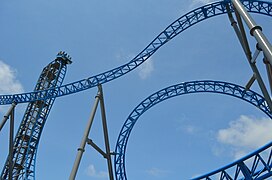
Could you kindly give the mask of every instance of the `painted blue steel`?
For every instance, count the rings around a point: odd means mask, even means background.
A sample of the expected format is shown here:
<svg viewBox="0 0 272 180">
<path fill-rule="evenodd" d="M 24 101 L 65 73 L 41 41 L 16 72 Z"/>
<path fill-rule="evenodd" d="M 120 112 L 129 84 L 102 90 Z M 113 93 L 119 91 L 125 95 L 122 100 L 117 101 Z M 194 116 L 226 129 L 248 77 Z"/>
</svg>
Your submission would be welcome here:
<svg viewBox="0 0 272 180">
<path fill-rule="evenodd" d="M 52 89 L 34 92 L 30 92 L 26 93 L 10 95 L 0 95 L 0 105 L 12 104 L 12 102 L 23 103 L 29 102 L 67 95 L 88 89 L 96 86 L 110 81 L 122 76 L 127 73 L 139 66 L 150 57 L 161 47 L 169 41 L 185 30 L 198 23 L 204 20 L 220 15 L 227 13 L 226 6 L 227 3 L 230 4 L 230 0 L 225 1 L 217 2 L 203 6 L 199 8 L 193 10 L 186 14 L 182 16 L 171 24 L 164 30 L 142 51 L 139 54 L 126 64 L 122 65 L 121 66 L 97 75 L 68 84 Z M 272 3 L 263 1 L 251 0 L 242 0 L 245 7 L 249 12 L 272 16 Z M 234 8 L 230 5 L 231 11 Z"/>
<path fill-rule="evenodd" d="M 272 176 L 272 164 L 271 160 L 272 156 L 272 142 L 270 142 L 270 143 L 264 146 L 252 153 L 226 166 L 214 171 L 202 176 L 192 179 L 193 180 L 203 180 L 218 179 L 218 177 L 229 177 L 229 179 L 244 179 L 246 180 L 251 179 L 255 179 L 262 180 Z M 220 180 L 222 179 L 223 180 L 225 178 L 220 178 Z M 247 171 L 245 172 L 242 171 Z"/>
<path fill-rule="evenodd" d="M 12 179 L 35 179 L 35 166 L 37 150 L 42 131 L 44 127 L 47 118 L 55 99 L 55 97 L 31 102 L 28 105 L 14 141 L 13 160 Z M 71 63 L 71 60 L 69 56 L 63 52 L 59 52 L 55 60 L 50 63 L 44 68 L 39 78 L 35 87 L 34 91 L 42 90 L 54 87 L 61 86 L 64 79 L 66 73 L 67 67 L 66 65 Z M 9 171 L 8 159 L 3 168 L 1 175 L 1 180 L 7 179 Z"/>
<path fill-rule="evenodd" d="M 130 114 L 124 124 L 119 135 L 116 146 L 115 153 L 115 168 L 116 180 L 126 180 L 127 178 L 125 168 L 125 155 L 128 139 L 133 128 L 135 124 L 142 114 L 155 105 L 165 100 L 178 96 L 187 94 L 200 93 L 214 93 L 227 95 L 235 97 L 245 101 L 255 106 L 262 111 L 268 116 L 272 119 L 272 115 L 267 104 L 265 100 L 262 96 L 255 92 L 250 90 L 246 90 L 244 87 L 234 84 L 225 82 L 215 81 L 205 80 L 207 81 L 198 81 L 186 82 L 171 86 L 161 90 L 153 94 L 141 102 Z M 227 178 L 225 177 L 230 174 L 223 172 L 227 169 L 225 168 L 218 172 L 222 174 L 222 180 Z M 251 172 L 254 173 L 258 171 L 256 170 Z M 264 172 L 269 173 L 270 171 L 270 167 L 268 172 Z"/>
<path fill-rule="evenodd" d="M 9 104 L 13 102 L 22 103 L 31 102 L 46 101 L 58 97 L 82 91 L 113 80 L 131 71 L 140 65 L 156 52 L 158 49 L 183 31 L 202 21 L 215 16 L 227 13 L 226 8 L 226 3 L 230 4 L 230 0 L 224 0 L 226 1 L 217 2 L 198 8 L 184 15 L 171 24 L 163 31 L 142 51 L 134 58 L 126 64 L 103 73 L 84 79 L 79 81 L 45 90 L 41 89 L 37 91 L 27 93 L 10 95 L 0 95 L 0 105 Z M 268 16 L 272 16 L 272 3 L 268 2 L 252 0 L 242 0 L 243 4 L 249 12 L 267 15 Z M 268 111 L 268 109 L 263 98 L 255 93 L 245 93 L 244 96 L 249 98 L 240 98 L 257 106 L 258 107 L 271 117 Z M 34 172 L 30 170 L 35 168 L 32 163 L 35 158 L 36 153 L 34 153 L 33 159 L 27 162 L 30 167 L 24 168 L 26 174 L 32 173 L 29 177 L 34 177 Z M 239 98 L 240 91 L 239 87 L 237 91 L 226 86 L 225 88 L 231 90 L 229 91 L 235 93 L 231 95 Z M 229 175 L 225 172 L 221 174 L 222 178 L 228 179 Z M 35 138 L 35 131 L 31 131 L 32 133 L 30 139 Z M 34 150 L 37 151 L 38 140 L 36 141 Z M 141 111 L 140 109 L 136 112 L 135 117 Z M 185 85 L 186 92 L 190 86 Z M 119 172 L 123 172 L 125 169 L 120 168 Z M 28 147 L 27 154 L 29 155 L 30 150 Z M 46 119 L 47 115 L 46 114 L 42 120 Z M 154 103 L 159 100 L 153 99 Z M 28 145 L 32 142 L 29 140 Z M 210 91 L 202 91 L 206 93 Z M 234 7 L 230 6 L 231 10 Z M 174 92 L 169 91 L 170 94 Z M 258 162 L 262 160 L 259 158 Z M 269 172 L 265 175 L 268 176 Z M 120 148 L 126 148 L 124 146 Z"/>
</svg>

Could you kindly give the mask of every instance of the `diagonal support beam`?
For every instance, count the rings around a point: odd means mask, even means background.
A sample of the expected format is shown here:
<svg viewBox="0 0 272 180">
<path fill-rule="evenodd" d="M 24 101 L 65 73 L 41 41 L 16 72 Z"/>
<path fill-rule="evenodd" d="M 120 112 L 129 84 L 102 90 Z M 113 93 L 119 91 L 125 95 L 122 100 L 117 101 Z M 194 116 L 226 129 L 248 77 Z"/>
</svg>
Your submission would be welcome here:
<svg viewBox="0 0 272 180">
<path fill-rule="evenodd" d="M 268 61 L 266 57 L 265 56 L 263 60 L 266 67 L 268 79 L 270 87 L 270 92 L 272 95 L 272 66 Z"/>
<path fill-rule="evenodd" d="M 104 158 L 107 158 L 107 154 L 98 146 L 90 139 L 87 139 L 87 144 L 91 145 L 94 149 L 98 151 Z"/>
<path fill-rule="evenodd" d="M 256 79 L 256 75 L 254 73 L 248 82 L 245 87 L 246 91 L 247 89 L 248 91 Z"/>
<path fill-rule="evenodd" d="M 2 129 L 9 117 L 14 108 L 15 108 L 16 104 L 14 101 L 6 114 L 5 114 L 3 119 L 0 125 L 0 133 Z"/>
<path fill-rule="evenodd" d="M 10 118 L 10 123 L 9 140 L 9 148 L 8 165 L 8 178 L 11 179 L 12 179 L 13 165 L 13 152 L 14 144 L 13 146 L 14 132 L 14 119 L 15 115 L 14 114 L 15 108 L 17 104 L 16 102 L 13 102 L 7 113 L 5 114 L 3 119 L 0 125 L 0 132 L 9 118 Z"/>
<path fill-rule="evenodd" d="M 112 153 L 110 151 L 110 147 L 108 133 L 106 119 L 105 107 L 104 102 L 102 86 L 99 83 L 98 88 L 98 92 L 96 96 L 94 105 L 88 122 L 85 130 L 79 149 L 78 147 L 78 151 L 76 159 L 74 163 L 74 165 L 70 175 L 69 180 L 74 180 L 76 176 L 82 156 L 85 150 L 85 147 L 86 143 L 90 145 L 103 156 L 103 157 L 107 159 L 108 170 L 109 174 L 109 178 L 110 180 L 114 180 L 112 165 L 111 157 Z M 101 114 L 103 129 L 104 137 L 106 152 L 105 152 L 99 147 L 90 139 L 88 138 L 90 131 L 99 102 L 100 104 Z"/>
<path fill-rule="evenodd" d="M 98 87 L 100 94 L 99 99 L 100 97 L 100 103 L 101 113 L 103 128 L 104 136 L 106 151 L 106 157 L 108 166 L 109 176 L 110 180 L 112 180 L 114 179 L 113 174 L 113 170 L 112 166 L 111 155 L 109 141 L 106 118 L 105 108 L 104 101 L 102 86 L 100 85 L 98 85 Z"/>
<path fill-rule="evenodd" d="M 9 179 L 12 179 L 13 171 L 13 152 L 14 144 L 13 146 L 14 130 L 14 119 L 15 115 L 14 114 L 15 108 L 12 108 L 12 110 L 10 114 L 10 133 L 9 148 Z"/>
<path fill-rule="evenodd" d="M 246 34 L 242 20 L 242 19 L 236 8 L 234 6 L 234 10 L 236 18 L 238 23 L 239 29 L 239 31 L 241 35 L 241 43 L 243 48 L 248 60 L 251 60 L 252 58 L 252 56 L 249 45 Z"/>
<path fill-rule="evenodd" d="M 262 79 L 261 75 L 255 63 L 253 62 L 252 61 L 252 57 L 248 42 L 246 36 L 241 17 L 238 10 L 234 7 L 234 10 L 237 18 L 238 24 L 237 26 L 237 22 L 234 19 L 231 13 L 229 6 L 227 5 L 228 16 L 230 20 L 232 27 L 233 27 L 236 34 L 243 49 L 252 70 L 261 90 L 264 97 L 269 107 L 270 111 L 272 110 L 272 103 L 271 99 L 264 82 Z M 260 53 L 254 53 L 254 54 L 254 58 L 258 58 L 255 56 L 259 54 Z M 260 44 L 257 45 L 258 51 L 259 51 L 258 45 Z M 239 28 L 238 26 L 239 24 Z"/>
<path fill-rule="evenodd" d="M 85 146 L 87 141 L 90 130 L 95 116 L 95 112 L 96 112 L 99 101 L 99 97 L 97 96 L 96 96 L 94 105 L 88 122 L 82 139 L 80 146 L 78 149 L 78 151 L 74 165 L 70 175 L 69 180 L 74 180 L 76 176 L 82 156 L 85 150 Z"/>
<path fill-rule="evenodd" d="M 239 0 L 231 0 L 234 6 L 242 17 L 250 30 L 250 34 L 255 37 L 255 38 L 260 46 L 261 50 L 262 49 L 270 64 L 272 65 L 272 47 L 270 43 L 266 37 L 262 32 L 262 28 L 256 24 L 256 23 L 246 10 L 243 5 Z"/>
</svg>

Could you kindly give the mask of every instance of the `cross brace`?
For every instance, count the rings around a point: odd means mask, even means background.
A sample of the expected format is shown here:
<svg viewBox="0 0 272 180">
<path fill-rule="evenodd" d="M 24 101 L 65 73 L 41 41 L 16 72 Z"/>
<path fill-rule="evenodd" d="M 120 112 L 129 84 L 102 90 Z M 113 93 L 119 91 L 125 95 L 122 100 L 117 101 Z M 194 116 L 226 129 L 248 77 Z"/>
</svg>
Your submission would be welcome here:
<svg viewBox="0 0 272 180">
<path fill-rule="evenodd" d="M 101 85 L 98 85 L 98 92 L 95 98 L 95 100 L 93 108 L 88 122 L 85 130 L 79 149 L 78 147 L 78 151 L 74 165 L 70 175 L 69 180 L 73 180 L 75 179 L 78 168 L 83 154 L 85 150 L 85 147 L 86 143 L 90 145 L 97 151 L 105 158 L 107 159 L 108 170 L 109 174 L 109 178 L 110 180 L 114 180 L 113 176 L 113 172 L 112 165 L 110 148 L 108 134 L 106 119 L 105 109 L 104 102 L 102 87 Z M 106 152 L 105 152 L 95 144 L 92 140 L 88 138 L 90 131 L 99 102 L 100 102 L 101 115 L 103 128 L 105 146 L 106 150 Z"/>
<path fill-rule="evenodd" d="M 268 57 L 270 56 L 268 52 L 267 54 L 265 50 L 264 44 L 267 45 L 266 47 L 271 50 L 271 46 L 266 38 L 265 39 L 264 41 L 259 41 L 257 37 L 256 39 L 257 41 L 256 50 L 253 56 L 254 57 L 252 57 L 250 49 L 246 35 L 243 24 L 242 19 L 243 17 L 245 22 L 247 23 L 251 22 L 251 26 L 248 25 L 250 29 L 250 33 L 256 37 L 253 32 L 257 31 L 255 30 L 261 31 L 260 30 L 256 24 L 250 16 L 246 11 L 243 6 L 239 0 L 232 0 L 233 5 L 234 7 L 234 11 L 236 16 L 237 22 L 234 19 L 232 15 L 228 4 L 227 6 L 228 16 L 232 26 L 237 36 L 246 56 L 251 68 L 253 72 L 253 76 L 252 77 L 249 81 L 246 86 L 248 90 L 255 80 L 256 79 L 264 97 L 269 107 L 270 111 L 272 110 L 272 103 L 271 99 L 264 82 L 258 69 L 255 63 L 258 55 L 261 50 L 263 51 L 265 56 L 269 62 L 270 64 L 272 61 L 272 55 L 271 58 L 271 62 L 270 62 Z M 268 75 L 269 79 L 271 78 L 269 73 Z M 266 37 L 263 35 L 262 33 L 262 37 Z M 238 26 L 237 24 L 238 21 Z"/>
</svg>

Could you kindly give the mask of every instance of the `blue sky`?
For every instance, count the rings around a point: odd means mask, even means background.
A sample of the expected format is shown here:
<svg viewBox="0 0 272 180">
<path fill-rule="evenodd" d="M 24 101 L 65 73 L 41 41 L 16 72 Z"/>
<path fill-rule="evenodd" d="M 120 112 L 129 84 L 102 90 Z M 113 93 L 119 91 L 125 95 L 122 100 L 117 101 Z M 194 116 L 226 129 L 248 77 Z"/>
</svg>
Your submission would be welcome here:
<svg viewBox="0 0 272 180">
<path fill-rule="evenodd" d="M 53 60 L 60 50 L 66 51 L 72 58 L 73 64 L 69 65 L 64 84 L 94 75 L 116 67 L 129 61 L 154 39 L 162 30 L 179 17 L 191 10 L 208 2 L 207 0 L 159 1 L 146 0 L 130 1 L 120 0 L 114 1 L 82 0 L 78 2 L 70 0 L 40 1 L 42 0 L 14 1 L 3 0 L 0 7 L 0 85 L 0 94 L 8 94 L 32 91 L 43 67 Z M 171 99 L 152 108 L 141 117 L 135 126 L 129 140 L 126 156 L 126 165 L 128 180 L 187 179 L 216 169 L 269 142 L 271 138 L 272 123 L 260 111 L 245 102 L 225 96 L 208 94 L 195 94 Z M 244 85 L 253 75 L 226 15 L 222 15 L 200 23 L 184 32 L 165 45 L 140 67 L 123 77 L 103 85 L 111 148 L 113 151 L 120 130 L 129 113 L 144 99 L 151 94 L 165 87 L 186 81 L 210 79 L 226 81 Z M 36 168 L 36 179 L 68 179 L 93 103 L 97 90 L 94 88 L 83 92 L 57 99 L 46 123 L 39 146 Z M 76 178 L 82 180 L 92 179 L 96 180 L 107 179 L 107 170 L 106 161 L 95 151 L 87 146 Z M 100 112 L 98 112 L 89 137 L 103 148 Z M 8 144 L 8 125 L 0 133 L 0 164 L 3 164 L 7 156 Z M 264 34 L 272 41 L 271 27 L 272 23 L 271 18 L 254 14 L 255 21 L 262 26 Z M 16 109 L 16 126 L 17 128 L 23 116 L 25 105 L 20 104 Z M 266 82 L 265 70 L 260 57 L 258 64 Z M 254 52 L 255 41 L 249 36 L 251 48 Z M 2 117 L 8 107 L 0 106 Z M 260 92 L 255 83 L 252 90 Z"/>
</svg>

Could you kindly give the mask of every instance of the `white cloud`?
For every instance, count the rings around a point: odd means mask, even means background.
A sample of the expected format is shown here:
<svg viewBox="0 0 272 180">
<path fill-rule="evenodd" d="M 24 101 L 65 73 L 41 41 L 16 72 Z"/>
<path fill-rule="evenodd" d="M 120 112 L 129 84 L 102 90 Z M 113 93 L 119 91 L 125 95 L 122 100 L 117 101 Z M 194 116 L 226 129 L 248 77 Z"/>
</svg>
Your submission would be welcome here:
<svg viewBox="0 0 272 180">
<path fill-rule="evenodd" d="M 134 58 L 135 56 L 135 54 L 129 53 L 123 48 L 118 49 L 120 50 L 115 54 L 115 59 L 119 62 L 127 62 Z"/>
<path fill-rule="evenodd" d="M 138 75 L 139 75 L 142 80 L 143 78 L 143 80 L 148 78 L 154 70 L 154 64 L 152 58 L 148 58 L 150 59 L 146 60 L 147 58 L 148 57 L 143 57 L 146 61 L 142 63 L 138 68 Z M 124 49 L 120 49 L 116 55 L 116 58 L 118 61 L 127 62 L 135 57 L 135 54 L 127 53 Z"/>
<path fill-rule="evenodd" d="M 171 172 L 167 170 L 164 170 L 156 168 L 152 168 L 146 171 L 147 173 L 148 174 L 155 177 L 161 177 L 165 176 Z"/>
<path fill-rule="evenodd" d="M 6 64 L 2 61 L 0 61 L 0 94 L 12 94 L 24 92 L 23 87 L 20 82 L 16 79 L 16 70 L 12 69 L 10 66 Z"/>
<path fill-rule="evenodd" d="M 103 178 L 108 178 L 108 172 L 103 171 L 99 171 L 99 172 L 96 170 L 94 165 L 92 164 L 90 164 L 86 169 L 85 171 L 86 175 L 94 178 L 100 178 L 98 179 Z"/>
<path fill-rule="evenodd" d="M 221 143 L 223 144 L 230 145 L 232 149 L 232 154 L 235 159 L 239 158 L 260 147 L 268 143 L 272 140 L 272 123 L 271 119 L 267 118 L 258 119 L 249 117 L 243 115 L 238 119 L 229 123 L 229 127 L 228 128 L 219 130 L 217 136 L 217 140 Z"/>
<path fill-rule="evenodd" d="M 12 94 L 24 92 L 23 87 L 16 77 L 16 70 L 12 68 L 8 65 L 6 64 L 2 61 L 0 61 L 0 94 Z M 0 106 L 0 112 L 5 113 L 10 106 L 8 105 L 6 106 Z"/>
<path fill-rule="evenodd" d="M 184 129 L 186 133 L 190 134 L 194 134 L 198 132 L 199 129 L 196 127 L 191 125 L 187 125 Z"/>
<path fill-rule="evenodd" d="M 139 75 L 141 79 L 145 79 L 149 77 L 154 70 L 154 67 L 152 59 L 148 59 L 150 60 L 147 60 L 142 64 L 139 66 Z"/>
</svg>

